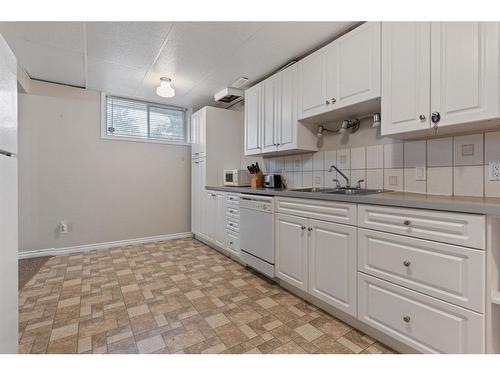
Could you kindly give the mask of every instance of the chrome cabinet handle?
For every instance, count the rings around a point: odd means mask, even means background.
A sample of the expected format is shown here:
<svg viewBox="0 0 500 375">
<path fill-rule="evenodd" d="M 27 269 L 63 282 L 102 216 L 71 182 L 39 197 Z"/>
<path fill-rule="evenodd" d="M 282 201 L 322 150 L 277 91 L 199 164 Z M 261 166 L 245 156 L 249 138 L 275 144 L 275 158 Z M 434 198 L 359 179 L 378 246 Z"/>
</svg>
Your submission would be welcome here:
<svg viewBox="0 0 500 375">
<path fill-rule="evenodd" d="M 325 104 L 328 105 L 330 104 L 330 101 L 328 100 L 326 100 Z"/>
<path fill-rule="evenodd" d="M 306 228 L 306 226 L 302 225 L 301 228 L 303 230 L 307 229 Z"/>
<path fill-rule="evenodd" d="M 404 316 L 403 319 L 404 322 L 409 323 L 411 321 L 411 317 L 409 316 Z"/>
<path fill-rule="evenodd" d="M 411 264 L 411 262 L 409 261 L 404 261 L 403 264 L 405 267 L 409 267 Z"/>
<path fill-rule="evenodd" d="M 314 229 L 311 227 L 309 227 L 308 230 L 310 232 Z"/>
<path fill-rule="evenodd" d="M 332 104 L 335 104 L 336 103 L 336 99 L 334 98 L 332 98 L 331 101 Z"/>
<path fill-rule="evenodd" d="M 419 118 L 422 122 L 423 121 L 426 119 L 426 116 L 422 114 L 419 116 Z"/>
<path fill-rule="evenodd" d="M 409 226 L 411 223 L 411 221 L 409 220 L 404 220 L 403 224 L 406 226 Z"/>
<path fill-rule="evenodd" d="M 233 245 L 233 241 L 230 241 L 230 245 Z"/>
</svg>

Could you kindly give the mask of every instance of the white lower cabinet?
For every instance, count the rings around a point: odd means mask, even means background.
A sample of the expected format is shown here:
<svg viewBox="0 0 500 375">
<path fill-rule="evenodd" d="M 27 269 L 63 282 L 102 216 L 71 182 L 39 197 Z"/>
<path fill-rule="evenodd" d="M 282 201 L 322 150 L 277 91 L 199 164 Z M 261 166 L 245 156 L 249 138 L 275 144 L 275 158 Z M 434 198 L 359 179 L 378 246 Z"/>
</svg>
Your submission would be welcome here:
<svg viewBox="0 0 500 375">
<path fill-rule="evenodd" d="M 484 353 L 484 315 L 476 313 L 391 283 L 366 275 L 358 273 L 358 319 L 410 346 L 423 353 Z"/>
<path fill-rule="evenodd" d="M 221 192 L 206 190 L 206 204 L 202 220 L 204 229 L 206 229 L 206 239 L 223 248 L 225 248 L 225 240 L 226 236 L 225 223 L 225 215 L 224 194 Z"/>
<path fill-rule="evenodd" d="M 328 304 L 352 315 L 356 315 L 356 227 L 309 219 L 309 225 L 311 229 L 309 243 L 309 290 L 311 294 Z"/>
<path fill-rule="evenodd" d="M 276 263 L 275 267 L 277 277 L 292 285 L 304 291 L 308 291 L 308 229 L 308 219 L 306 218 L 282 214 L 278 214 L 276 218 Z"/>
<path fill-rule="evenodd" d="M 277 277 L 289 284 L 312 295 L 334 307 L 355 316 L 356 312 L 356 227 L 311 219 L 306 217 L 278 214 L 276 220 L 276 271 Z"/>
</svg>

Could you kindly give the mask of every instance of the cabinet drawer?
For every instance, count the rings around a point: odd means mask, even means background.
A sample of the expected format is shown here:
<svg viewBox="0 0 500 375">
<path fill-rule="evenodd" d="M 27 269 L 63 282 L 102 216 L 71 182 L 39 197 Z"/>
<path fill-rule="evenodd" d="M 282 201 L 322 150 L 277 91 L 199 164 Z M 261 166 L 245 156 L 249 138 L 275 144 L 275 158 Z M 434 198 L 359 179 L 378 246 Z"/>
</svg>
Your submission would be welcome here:
<svg viewBox="0 0 500 375">
<path fill-rule="evenodd" d="M 484 353 L 484 316 L 479 314 L 410 290 L 358 272 L 358 319 L 393 337 L 398 340 L 424 353 Z"/>
<path fill-rule="evenodd" d="M 358 205 L 358 226 L 360 227 L 431 240 L 463 246 L 481 249 L 485 249 L 485 217 L 482 215 L 468 214 L 420 209 L 415 209 L 370 205 Z"/>
<path fill-rule="evenodd" d="M 277 212 L 290 215 L 302 216 L 320 220 L 345 224 L 356 225 L 356 204 L 352 203 L 327 201 L 323 200 L 313 200 L 286 198 L 278 198 L 276 201 L 276 206 Z"/>
<path fill-rule="evenodd" d="M 239 206 L 227 205 L 226 210 L 226 216 L 230 218 L 239 219 Z"/>
<path fill-rule="evenodd" d="M 239 255 L 240 251 L 240 243 L 239 234 L 236 232 L 229 230 L 227 230 L 227 242 L 228 250 L 232 253 Z"/>
<path fill-rule="evenodd" d="M 369 274 L 473 310 L 480 312 L 484 312 L 485 253 L 482 251 L 408 237 L 363 229 L 358 229 L 358 270 Z"/>
<path fill-rule="evenodd" d="M 240 195 L 237 193 L 226 193 L 226 203 L 229 205 L 235 205 L 239 206 Z"/>
<path fill-rule="evenodd" d="M 239 220 L 235 220 L 230 218 L 226 218 L 226 228 L 228 229 L 239 233 Z"/>
</svg>

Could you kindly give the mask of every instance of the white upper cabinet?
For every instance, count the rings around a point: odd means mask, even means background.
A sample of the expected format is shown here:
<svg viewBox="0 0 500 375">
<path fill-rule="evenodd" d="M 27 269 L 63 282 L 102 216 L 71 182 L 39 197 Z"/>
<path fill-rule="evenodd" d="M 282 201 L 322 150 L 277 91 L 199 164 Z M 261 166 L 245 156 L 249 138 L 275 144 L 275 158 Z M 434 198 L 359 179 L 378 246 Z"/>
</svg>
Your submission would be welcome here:
<svg viewBox="0 0 500 375">
<path fill-rule="evenodd" d="M 439 127 L 468 122 L 484 120 L 498 117 L 500 108 L 499 93 L 499 42 L 499 24 L 492 22 L 440 22 L 431 24 L 431 112 L 439 113 L 441 118 L 437 125 Z"/>
<path fill-rule="evenodd" d="M 313 131 L 297 121 L 297 74 L 298 66 L 295 64 L 279 72 L 247 90 L 245 94 L 245 110 L 246 114 L 245 127 L 245 155 L 251 155 L 267 153 L 276 153 L 282 151 L 317 151 L 317 142 Z"/>
<path fill-rule="evenodd" d="M 375 99 L 380 98 L 380 30 L 381 24 L 377 22 L 367 22 L 300 61 L 299 76 L 299 108 L 298 119 L 302 120 Z"/>
<path fill-rule="evenodd" d="M 309 117 L 323 113 L 328 110 L 328 106 L 330 103 L 327 98 L 327 50 L 323 48 L 306 57 L 299 62 L 299 90 L 298 94 L 299 110 L 298 118 L 300 119 Z"/>
<path fill-rule="evenodd" d="M 405 135 L 419 130 L 421 135 L 433 128 L 438 131 L 443 127 L 447 132 L 475 130 L 478 126 L 477 122 L 500 118 L 500 49 L 499 22 L 454 22 L 412 23 L 383 23 L 382 30 L 382 135 L 400 134 Z"/>
<path fill-rule="evenodd" d="M 278 80 L 276 76 L 272 76 L 261 83 L 262 101 L 261 99 L 262 107 L 262 119 L 263 117 L 262 126 L 262 152 L 277 151 L 277 135 L 276 128 L 277 130 L 276 118 L 278 114 L 277 101 L 277 82 Z"/>
<path fill-rule="evenodd" d="M 332 43 L 329 49 L 327 86 L 330 97 L 331 109 L 336 109 L 356 104 L 380 97 L 380 30 L 381 26 L 380 22 L 369 22 L 360 26 Z"/>
<path fill-rule="evenodd" d="M 245 91 L 245 131 L 244 135 L 245 149 L 245 155 L 252 155 L 262 153 L 261 127 L 262 123 L 262 106 L 261 99 L 262 85 L 257 85 L 250 88 Z"/>
<path fill-rule="evenodd" d="M 382 80 L 381 95 L 382 135 L 386 135 L 430 128 L 430 22 L 383 22 L 382 27 Z"/>
<path fill-rule="evenodd" d="M 191 116 L 191 140 L 192 146 L 191 150 L 192 154 L 192 158 L 197 158 L 202 157 L 206 155 L 206 120 L 205 122 L 206 114 L 205 116 L 206 109 L 202 109 Z"/>
</svg>

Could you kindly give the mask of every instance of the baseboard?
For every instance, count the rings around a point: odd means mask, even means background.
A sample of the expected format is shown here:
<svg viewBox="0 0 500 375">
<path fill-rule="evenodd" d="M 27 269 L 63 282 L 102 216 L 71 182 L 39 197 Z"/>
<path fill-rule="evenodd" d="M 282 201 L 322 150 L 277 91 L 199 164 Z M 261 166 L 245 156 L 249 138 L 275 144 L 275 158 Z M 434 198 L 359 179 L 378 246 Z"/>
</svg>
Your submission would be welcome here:
<svg viewBox="0 0 500 375">
<path fill-rule="evenodd" d="M 193 237 L 192 232 L 180 232 L 182 233 L 177 233 L 139 238 L 98 243 L 59 248 L 52 248 L 19 252 L 18 257 L 20 259 L 24 259 L 45 256 L 51 256 L 90 251 L 94 250 L 105 249 L 112 247 L 132 245 L 135 244 L 141 244 L 176 239 Z"/>
</svg>

